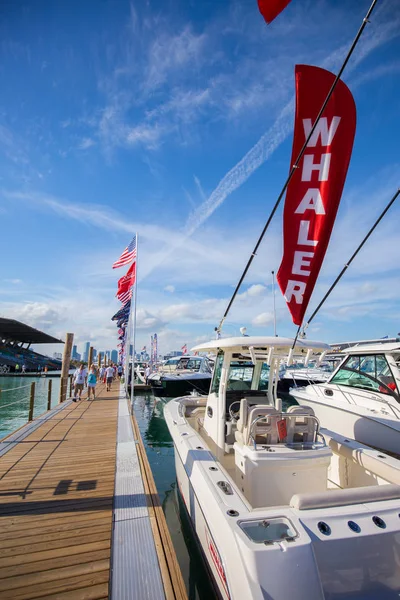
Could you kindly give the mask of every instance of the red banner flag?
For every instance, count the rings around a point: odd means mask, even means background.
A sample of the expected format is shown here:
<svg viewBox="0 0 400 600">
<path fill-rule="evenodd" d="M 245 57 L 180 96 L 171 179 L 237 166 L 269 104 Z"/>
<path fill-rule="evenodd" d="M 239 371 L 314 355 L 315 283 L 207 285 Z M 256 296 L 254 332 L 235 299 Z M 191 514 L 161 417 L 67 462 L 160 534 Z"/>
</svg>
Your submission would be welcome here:
<svg viewBox="0 0 400 600">
<path fill-rule="evenodd" d="M 118 288 L 116 296 L 118 296 L 127 291 L 134 285 L 136 277 L 136 261 L 130 267 L 127 272 L 125 276 L 121 277 L 118 281 Z"/>
<path fill-rule="evenodd" d="M 284 249 L 282 261 L 277 276 L 277 280 L 295 324 L 301 325 L 324 258 L 331 234 L 339 204 L 351 156 L 356 126 L 356 110 L 352 93 L 340 79 L 309 142 L 306 150 L 288 186 L 285 203 L 283 232 L 284 240 Z M 291 165 L 294 164 L 335 79 L 335 75 L 321 68 L 304 65 L 298 65 L 295 72 L 296 82 L 296 111 Z"/>
<path fill-rule="evenodd" d="M 258 0 L 258 6 L 261 13 L 265 20 L 269 24 L 284 10 L 291 0 Z"/>
</svg>

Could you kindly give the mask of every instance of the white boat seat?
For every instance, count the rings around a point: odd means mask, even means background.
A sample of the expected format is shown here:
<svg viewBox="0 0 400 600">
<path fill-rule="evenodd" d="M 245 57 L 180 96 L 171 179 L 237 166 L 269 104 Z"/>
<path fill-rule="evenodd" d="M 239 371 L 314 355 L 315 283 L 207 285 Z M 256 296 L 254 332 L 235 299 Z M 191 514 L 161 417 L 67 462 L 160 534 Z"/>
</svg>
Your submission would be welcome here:
<svg viewBox="0 0 400 600">
<path fill-rule="evenodd" d="M 278 439 L 277 422 L 279 413 L 274 407 L 263 405 L 249 405 L 249 400 L 245 398 L 241 400 L 240 416 L 235 434 L 235 440 L 242 445 L 247 445 L 250 441 L 250 433 L 252 432 L 257 443 L 270 444 L 274 444 L 278 443 Z M 257 423 L 252 427 L 253 422 L 260 417 L 264 418 Z"/>
<path fill-rule="evenodd" d="M 317 421 L 313 418 L 309 418 L 305 415 L 315 416 L 314 410 L 310 407 L 301 405 L 296 405 L 294 406 L 290 406 L 287 410 L 287 414 L 294 415 L 299 414 L 299 417 L 294 417 L 287 420 L 287 436 L 285 441 L 288 443 L 295 443 L 316 442 L 316 435 L 318 427 Z"/>
<path fill-rule="evenodd" d="M 396 500 L 400 499 L 400 485 L 387 484 L 380 486 L 372 486 L 344 489 L 336 489 L 318 493 L 308 493 L 296 494 L 290 499 L 290 507 L 300 510 L 308 510 L 350 505 L 359 504 L 370 502 L 379 502 L 385 500 Z"/>
<path fill-rule="evenodd" d="M 338 435 L 337 438 L 331 436 L 325 428 L 322 432 L 326 442 L 334 454 L 342 456 L 354 462 L 364 469 L 392 484 L 400 485 L 400 461 L 393 459 L 383 459 L 378 457 L 378 453 L 371 452 L 371 448 L 351 439 L 346 442 L 344 437 Z"/>
</svg>

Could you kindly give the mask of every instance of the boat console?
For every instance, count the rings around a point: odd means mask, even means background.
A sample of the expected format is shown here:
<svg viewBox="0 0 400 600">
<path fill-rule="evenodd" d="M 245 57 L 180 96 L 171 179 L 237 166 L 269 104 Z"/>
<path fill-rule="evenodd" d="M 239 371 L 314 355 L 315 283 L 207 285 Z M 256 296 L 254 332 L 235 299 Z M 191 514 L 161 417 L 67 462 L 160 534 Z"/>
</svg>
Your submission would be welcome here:
<svg viewBox="0 0 400 600">
<path fill-rule="evenodd" d="M 332 456 L 332 452 L 323 439 L 319 440 L 319 424 L 311 409 L 302 406 L 290 407 L 288 413 L 279 413 L 274 407 L 258 405 L 252 407 L 245 398 L 241 400 L 240 414 L 235 435 L 236 440 L 233 448 L 235 457 L 236 482 L 253 508 L 288 504 L 293 495 L 305 492 L 319 493 L 327 490 L 328 470 Z"/>
</svg>

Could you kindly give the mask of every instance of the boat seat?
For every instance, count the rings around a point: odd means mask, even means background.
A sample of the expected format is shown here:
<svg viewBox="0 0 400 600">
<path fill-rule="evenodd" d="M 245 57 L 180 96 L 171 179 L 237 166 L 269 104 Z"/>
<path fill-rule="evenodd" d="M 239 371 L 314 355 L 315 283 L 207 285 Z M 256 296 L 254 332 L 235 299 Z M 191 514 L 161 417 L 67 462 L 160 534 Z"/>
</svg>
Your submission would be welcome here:
<svg viewBox="0 0 400 600">
<path fill-rule="evenodd" d="M 290 507 L 300 510 L 308 510 L 350 505 L 367 503 L 368 502 L 379 502 L 385 500 L 400 500 L 400 485 L 387 484 L 380 486 L 369 486 L 345 489 L 336 489 L 318 493 L 308 493 L 296 494 L 290 499 Z"/>
<path fill-rule="evenodd" d="M 315 442 L 318 425 L 317 421 L 313 418 L 309 418 L 305 415 L 315 416 L 314 410 L 310 407 L 302 405 L 296 405 L 288 407 L 287 414 L 294 415 L 300 415 L 297 417 L 287 419 L 287 436 L 285 440 L 288 443 L 298 443 Z"/>
<path fill-rule="evenodd" d="M 260 417 L 264 417 L 264 419 L 255 425 L 253 431 L 254 437 L 257 443 L 270 444 L 274 444 L 278 443 L 278 439 L 277 422 L 279 413 L 274 407 L 263 405 L 253 405 L 249 403 L 249 399 L 243 398 L 241 402 L 239 419 L 237 423 L 237 429 L 235 432 L 235 439 L 240 445 L 248 445 L 253 422 Z"/>
<path fill-rule="evenodd" d="M 379 454 L 386 455 L 382 452 L 379 452 L 354 440 L 348 439 L 327 430 L 323 429 L 322 433 L 328 446 L 330 447 L 333 453 L 346 458 L 391 484 L 400 485 L 400 461 L 389 457 L 383 458 L 379 458 Z"/>
</svg>

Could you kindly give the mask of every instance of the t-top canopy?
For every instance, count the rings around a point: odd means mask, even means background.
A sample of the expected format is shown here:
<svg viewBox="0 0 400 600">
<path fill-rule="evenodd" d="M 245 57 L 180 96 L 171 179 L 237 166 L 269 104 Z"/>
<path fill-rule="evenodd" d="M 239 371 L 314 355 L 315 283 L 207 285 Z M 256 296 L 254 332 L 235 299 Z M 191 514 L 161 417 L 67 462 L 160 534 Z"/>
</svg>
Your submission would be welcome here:
<svg viewBox="0 0 400 600">
<path fill-rule="evenodd" d="M 400 342 L 382 342 L 382 343 L 366 344 L 362 344 L 343 349 L 342 352 L 343 355 L 349 354 L 356 355 L 362 353 L 362 354 L 393 353 L 400 353 Z"/>
<path fill-rule="evenodd" d="M 270 336 L 238 336 L 234 337 L 216 339 L 206 343 L 198 345 L 192 348 L 191 351 L 204 352 L 215 352 L 220 349 L 241 352 L 252 347 L 257 350 L 262 350 L 266 351 L 273 347 L 275 353 L 284 354 L 288 354 L 293 345 L 294 340 L 290 338 Z M 330 346 L 326 343 L 309 341 L 309 340 L 298 339 L 295 344 L 294 353 L 304 355 L 310 350 L 314 353 L 318 353 L 327 352 L 331 350 Z"/>
<path fill-rule="evenodd" d="M 16 342 L 40 344 L 41 343 L 64 343 L 63 341 L 38 330 L 13 319 L 0 318 L 0 339 Z"/>
</svg>

